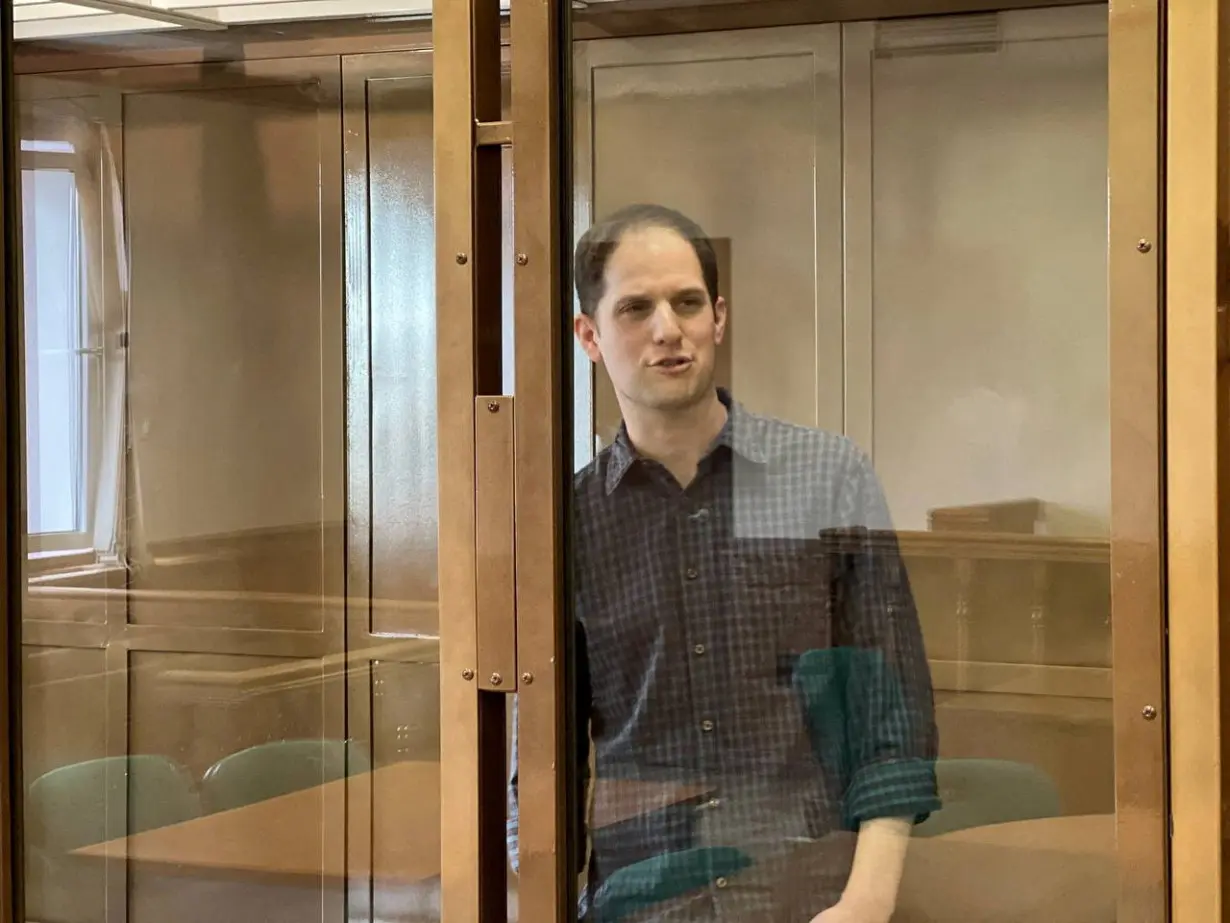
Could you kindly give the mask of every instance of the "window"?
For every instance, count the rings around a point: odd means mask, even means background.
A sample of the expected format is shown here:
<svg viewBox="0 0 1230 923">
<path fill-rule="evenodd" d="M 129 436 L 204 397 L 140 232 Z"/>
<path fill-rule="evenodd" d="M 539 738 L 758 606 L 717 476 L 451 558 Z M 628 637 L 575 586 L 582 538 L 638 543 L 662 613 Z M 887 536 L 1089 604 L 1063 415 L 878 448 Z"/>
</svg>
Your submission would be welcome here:
<svg viewBox="0 0 1230 923">
<path fill-rule="evenodd" d="M 93 509 L 99 438 L 102 349 L 89 307 L 89 278 L 79 192 L 73 147 L 63 142 L 22 142 L 22 194 L 25 331 L 28 530 L 31 553 L 92 550 L 93 546 Z"/>
</svg>

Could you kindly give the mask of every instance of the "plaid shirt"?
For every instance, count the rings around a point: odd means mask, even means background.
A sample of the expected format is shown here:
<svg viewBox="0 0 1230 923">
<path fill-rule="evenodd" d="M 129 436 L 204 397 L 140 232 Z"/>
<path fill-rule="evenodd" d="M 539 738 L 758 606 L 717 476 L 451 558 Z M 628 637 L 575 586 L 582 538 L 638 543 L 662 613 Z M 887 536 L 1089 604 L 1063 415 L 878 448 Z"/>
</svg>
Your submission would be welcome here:
<svg viewBox="0 0 1230 923">
<path fill-rule="evenodd" d="M 728 420 L 686 489 L 663 466 L 638 454 L 624 430 L 575 480 L 574 564 L 579 662 L 578 717 L 590 727 L 598 778 L 696 785 L 707 792 L 701 806 L 680 810 L 652 810 L 610 829 L 592 831 L 591 891 L 620 867 L 704 842 L 756 850 L 858 827 L 863 820 L 887 816 L 924 816 L 938 807 L 934 769 L 937 744 L 930 679 L 918 619 L 883 496 L 868 460 L 847 438 L 755 415 L 719 390 Z M 515 863 L 517 822 L 515 740 L 508 835 Z M 843 885 L 848 864 L 833 877 Z M 713 891 L 715 904 L 733 898 Z"/>
</svg>

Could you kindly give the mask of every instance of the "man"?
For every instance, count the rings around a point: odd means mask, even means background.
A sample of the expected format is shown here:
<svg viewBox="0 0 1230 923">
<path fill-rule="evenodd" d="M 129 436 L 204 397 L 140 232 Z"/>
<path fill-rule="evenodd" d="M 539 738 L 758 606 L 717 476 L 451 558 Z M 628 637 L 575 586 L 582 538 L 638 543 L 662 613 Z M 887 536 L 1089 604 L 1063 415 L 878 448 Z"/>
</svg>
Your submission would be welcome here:
<svg viewBox="0 0 1230 923">
<path fill-rule="evenodd" d="M 780 923 L 887 923 L 893 912 L 911 825 L 938 807 L 934 770 L 936 743 L 931 686 L 917 617 L 880 488 L 865 456 L 844 437 L 752 414 L 714 383 L 715 351 L 725 333 L 727 315 L 712 244 L 695 223 L 671 209 L 648 205 L 625 208 L 589 230 L 576 249 L 575 274 L 581 309 L 573 329 L 588 358 L 607 367 L 624 420 L 616 440 L 576 477 L 573 557 L 580 669 L 577 713 L 588 726 L 598 780 L 686 784 L 704 792 L 704 802 L 689 813 L 652 808 L 611 830 L 592 830 L 587 916 L 599 920 Z M 513 772 L 510 833 L 515 848 L 517 775 Z"/>
</svg>

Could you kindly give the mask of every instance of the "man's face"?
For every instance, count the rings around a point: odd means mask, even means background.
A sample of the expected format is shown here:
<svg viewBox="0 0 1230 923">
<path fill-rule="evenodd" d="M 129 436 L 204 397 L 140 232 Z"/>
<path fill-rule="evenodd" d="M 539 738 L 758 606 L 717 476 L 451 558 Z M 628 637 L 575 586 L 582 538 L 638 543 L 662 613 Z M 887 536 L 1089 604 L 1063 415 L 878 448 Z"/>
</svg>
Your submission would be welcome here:
<svg viewBox="0 0 1230 923">
<path fill-rule="evenodd" d="M 580 314 L 574 324 L 576 336 L 592 362 L 603 362 L 622 403 L 653 410 L 679 410 L 695 405 L 713 390 L 715 346 L 723 339 L 727 309 L 722 298 L 711 304 L 703 279 L 701 265 L 691 244 L 674 230 L 654 226 L 627 231 L 606 263 L 603 293 L 592 318 Z"/>
</svg>

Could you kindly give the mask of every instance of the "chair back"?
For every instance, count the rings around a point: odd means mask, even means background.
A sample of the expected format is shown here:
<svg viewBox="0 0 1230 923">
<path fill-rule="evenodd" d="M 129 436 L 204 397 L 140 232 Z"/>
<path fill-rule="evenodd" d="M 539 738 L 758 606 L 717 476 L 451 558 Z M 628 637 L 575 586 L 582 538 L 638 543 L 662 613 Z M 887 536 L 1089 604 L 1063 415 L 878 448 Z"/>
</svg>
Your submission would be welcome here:
<svg viewBox="0 0 1230 923">
<path fill-rule="evenodd" d="M 370 759 L 364 747 L 348 741 L 332 739 L 280 740 L 257 745 L 224 757 L 207 770 L 202 781 L 202 797 L 207 811 L 214 812 L 239 807 L 320 785 L 355 774 L 370 771 Z"/>
<path fill-rule="evenodd" d="M 81 847 L 192 819 L 201 813 L 200 801 L 189 772 L 172 760 L 161 755 L 133 755 L 97 759 L 56 768 L 39 777 L 29 787 L 26 826 L 31 841 L 50 854 L 65 853 Z"/>
</svg>

